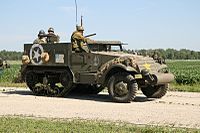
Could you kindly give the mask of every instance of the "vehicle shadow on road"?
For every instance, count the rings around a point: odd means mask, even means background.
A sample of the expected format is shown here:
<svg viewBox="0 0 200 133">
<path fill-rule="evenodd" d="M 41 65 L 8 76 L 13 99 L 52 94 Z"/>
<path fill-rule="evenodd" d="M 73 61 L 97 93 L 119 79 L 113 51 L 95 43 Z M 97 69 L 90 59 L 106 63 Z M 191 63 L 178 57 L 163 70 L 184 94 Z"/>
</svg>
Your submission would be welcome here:
<svg viewBox="0 0 200 133">
<path fill-rule="evenodd" d="M 112 102 L 112 101 L 109 96 L 108 94 L 96 94 L 98 95 L 94 94 L 70 94 L 64 97 L 67 98 L 73 99 L 84 100 L 97 101 L 100 102 Z"/>
<path fill-rule="evenodd" d="M 113 102 L 109 95 L 107 93 L 103 94 L 105 93 L 101 94 L 101 93 L 96 95 L 94 94 L 76 94 L 72 93 L 74 94 L 69 94 L 63 98 L 73 99 L 84 100 L 96 101 L 101 102 Z M 27 90 L 6 90 L 7 91 L 1 93 L 8 95 L 10 95 L 16 94 L 17 95 L 22 95 L 27 96 L 27 95 L 31 96 L 35 96 L 31 91 Z M 137 95 L 133 101 L 134 102 L 145 102 L 152 101 L 155 99 L 149 99 L 146 97 L 142 95 L 139 95 L 138 97 Z"/>
<path fill-rule="evenodd" d="M 136 96 L 134 100 L 132 101 L 137 102 L 143 102 L 154 101 L 156 99 L 150 99 L 144 96 Z"/>
<path fill-rule="evenodd" d="M 85 95 L 81 94 L 83 95 L 79 94 L 70 94 L 64 98 L 68 98 L 74 99 L 85 100 L 91 100 L 101 102 L 113 102 L 109 95 L 107 94 L 96 94 L 98 95 L 92 94 L 93 95 L 89 94 L 83 94 Z M 148 99 L 147 97 L 143 96 L 136 96 L 134 100 L 132 101 L 135 102 L 143 102 L 154 101 L 154 99 Z"/>
<path fill-rule="evenodd" d="M 31 91 L 27 90 L 8 90 L 1 92 L 4 94 L 11 95 L 15 94 L 18 95 L 34 95 Z"/>
</svg>

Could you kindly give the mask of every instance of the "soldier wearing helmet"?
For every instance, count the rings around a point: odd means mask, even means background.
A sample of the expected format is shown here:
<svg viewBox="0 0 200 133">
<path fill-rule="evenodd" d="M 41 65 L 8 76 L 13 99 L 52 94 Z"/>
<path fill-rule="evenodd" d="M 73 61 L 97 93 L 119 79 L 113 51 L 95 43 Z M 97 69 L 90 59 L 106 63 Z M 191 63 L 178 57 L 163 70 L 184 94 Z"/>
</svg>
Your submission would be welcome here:
<svg viewBox="0 0 200 133">
<path fill-rule="evenodd" d="M 57 35 L 55 35 L 54 30 L 55 29 L 51 27 L 48 29 L 47 42 L 48 43 L 59 43 L 59 41 L 60 37 Z"/>
<path fill-rule="evenodd" d="M 89 39 L 84 37 L 83 35 L 84 29 L 82 26 L 77 26 L 76 29 L 77 30 L 73 32 L 71 36 L 72 50 L 76 52 L 85 52 L 89 53 L 90 51 L 87 45 L 87 43 Z"/>
<path fill-rule="evenodd" d="M 42 44 L 47 43 L 44 30 L 40 30 L 38 34 L 38 38 L 34 40 L 33 44 Z"/>
</svg>

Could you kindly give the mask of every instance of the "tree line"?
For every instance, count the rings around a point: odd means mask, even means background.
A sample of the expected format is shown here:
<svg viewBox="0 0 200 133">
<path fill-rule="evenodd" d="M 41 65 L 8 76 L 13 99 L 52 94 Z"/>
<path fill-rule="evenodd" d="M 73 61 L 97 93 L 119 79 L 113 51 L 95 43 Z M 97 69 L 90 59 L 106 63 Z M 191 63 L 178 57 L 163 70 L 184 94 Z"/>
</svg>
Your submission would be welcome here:
<svg viewBox="0 0 200 133">
<path fill-rule="evenodd" d="M 135 53 L 146 56 L 147 55 L 152 57 L 155 53 L 159 54 L 157 55 L 165 59 L 176 60 L 196 60 L 200 59 L 200 51 L 196 51 L 185 49 L 178 50 L 174 49 L 151 49 L 145 50 L 147 49 L 143 49 L 139 50 L 126 50 L 126 52 L 131 53 Z"/>
<path fill-rule="evenodd" d="M 125 52 L 130 53 L 136 53 L 140 55 L 149 56 L 154 56 L 152 55 L 156 52 L 158 55 L 159 56 L 165 59 L 178 60 L 195 60 L 200 59 L 200 51 L 196 51 L 185 49 L 178 50 L 174 49 L 151 49 L 145 50 L 147 49 L 143 49 L 139 50 L 125 50 Z M 7 60 L 21 60 L 21 58 L 23 54 L 23 52 L 9 51 L 3 50 L 1 51 L 0 52 L 0 58 Z"/>
<path fill-rule="evenodd" d="M 22 52 L 10 51 L 3 50 L 1 51 L 0 52 L 0 58 L 4 59 L 5 60 L 21 60 L 22 59 L 22 55 L 23 53 Z"/>
</svg>

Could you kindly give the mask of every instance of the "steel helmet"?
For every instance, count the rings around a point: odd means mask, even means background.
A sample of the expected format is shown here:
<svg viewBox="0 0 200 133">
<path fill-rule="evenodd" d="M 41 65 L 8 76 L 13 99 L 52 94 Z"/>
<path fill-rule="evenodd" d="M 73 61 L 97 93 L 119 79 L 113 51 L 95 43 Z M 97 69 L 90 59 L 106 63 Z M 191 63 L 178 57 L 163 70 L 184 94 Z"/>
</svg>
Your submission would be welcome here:
<svg viewBox="0 0 200 133">
<path fill-rule="evenodd" d="M 77 31 L 84 31 L 84 28 L 81 26 L 77 26 Z"/>
<path fill-rule="evenodd" d="M 44 36 L 45 35 L 45 31 L 44 30 L 40 30 L 38 36 Z"/>
<path fill-rule="evenodd" d="M 54 28 L 50 27 L 48 30 L 48 32 L 53 32 L 54 34 Z"/>
</svg>

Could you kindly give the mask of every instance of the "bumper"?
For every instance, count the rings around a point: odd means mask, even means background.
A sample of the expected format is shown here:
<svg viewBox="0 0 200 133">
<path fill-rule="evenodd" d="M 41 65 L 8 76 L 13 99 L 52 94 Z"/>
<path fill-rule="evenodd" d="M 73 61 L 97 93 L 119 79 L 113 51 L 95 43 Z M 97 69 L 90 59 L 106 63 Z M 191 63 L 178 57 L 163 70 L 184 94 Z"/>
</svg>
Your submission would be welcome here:
<svg viewBox="0 0 200 133">
<path fill-rule="evenodd" d="M 142 71 L 142 75 L 145 80 L 150 84 L 153 85 L 157 85 L 166 84 L 172 82 L 174 79 L 174 75 L 170 73 L 155 73 L 151 74 L 147 71 L 143 70 L 145 71 Z"/>
<path fill-rule="evenodd" d="M 174 75 L 170 73 L 157 73 L 159 74 L 154 74 L 152 75 L 153 79 L 153 84 L 155 85 L 159 85 L 169 83 L 173 81 L 174 79 Z"/>
</svg>

